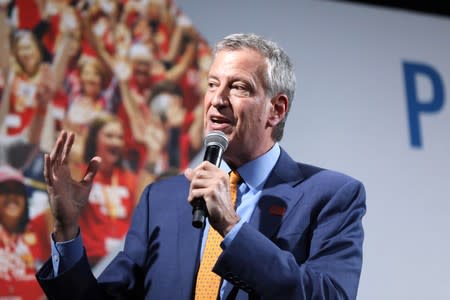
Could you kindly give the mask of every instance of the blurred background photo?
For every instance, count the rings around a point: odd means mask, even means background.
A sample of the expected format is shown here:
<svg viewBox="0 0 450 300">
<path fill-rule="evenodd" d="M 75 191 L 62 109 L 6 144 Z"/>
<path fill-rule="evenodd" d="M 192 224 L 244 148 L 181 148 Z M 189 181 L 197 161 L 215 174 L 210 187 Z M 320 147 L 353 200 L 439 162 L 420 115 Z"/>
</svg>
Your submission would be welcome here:
<svg viewBox="0 0 450 300">
<path fill-rule="evenodd" d="M 449 107 L 450 67 L 450 12 L 443 1 L 343 1 L 291 0 L 283 1 L 255 0 L 237 1 L 119 0 L 0 0 L 0 299 L 41 299 L 43 295 L 33 275 L 50 253 L 49 240 L 53 225 L 48 214 L 48 198 L 43 177 L 43 154 L 50 150 L 59 132 L 64 129 L 77 134 L 69 164 L 74 178 L 82 178 L 87 161 L 96 154 L 104 159 L 81 219 L 84 243 L 95 274 L 99 274 L 112 256 L 119 251 L 140 193 L 146 185 L 160 178 L 180 173 L 190 165 L 196 165 L 203 155 L 202 102 L 211 55 L 210 47 L 224 36 L 237 32 L 253 32 L 278 42 L 292 58 L 297 78 L 297 88 L 281 145 L 295 160 L 343 172 L 363 181 L 367 192 L 367 213 L 363 220 L 365 233 L 363 265 L 357 298 L 364 300 L 397 300 L 448 299 L 450 259 L 450 111 Z"/>
</svg>

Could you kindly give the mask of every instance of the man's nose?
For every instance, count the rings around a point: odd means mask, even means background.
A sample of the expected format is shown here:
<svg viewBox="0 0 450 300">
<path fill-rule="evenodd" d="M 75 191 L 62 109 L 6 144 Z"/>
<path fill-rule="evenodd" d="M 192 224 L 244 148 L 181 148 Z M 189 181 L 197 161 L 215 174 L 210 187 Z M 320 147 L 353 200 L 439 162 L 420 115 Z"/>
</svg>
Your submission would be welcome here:
<svg viewBox="0 0 450 300">
<path fill-rule="evenodd" d="M 222 86 L 217 88 L 215 93 L 213 96 L 211 104 L 215 107 L 221 107 L 228 106 L 229 104 L 229 90 L 226 86 Z"/>
</svg>

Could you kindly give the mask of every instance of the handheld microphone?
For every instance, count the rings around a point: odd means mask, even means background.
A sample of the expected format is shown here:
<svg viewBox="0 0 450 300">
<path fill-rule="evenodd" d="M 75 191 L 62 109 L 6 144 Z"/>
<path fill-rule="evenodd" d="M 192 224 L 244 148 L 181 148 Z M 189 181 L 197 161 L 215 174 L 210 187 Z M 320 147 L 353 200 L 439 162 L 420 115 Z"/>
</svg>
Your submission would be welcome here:
<svg viewBox="0 0 450 300">
<path fill-rule="evenodd" d="M 204 139 L 204 144 L 206 148 L 204 156 L 203 161 L 208 161 L 219 167 L 222 159 L 223 154 L 228 146 L 228 140 L 226 136 L 223 132 L 219 131 L 210 131 Z M 192 211 L 192 225 L 197 228 L 203 228 L 205 220 L 207 213 L 206 203 L 202 197 L 196 198 L 192 201 L 193 210 Z"/>
</svg>

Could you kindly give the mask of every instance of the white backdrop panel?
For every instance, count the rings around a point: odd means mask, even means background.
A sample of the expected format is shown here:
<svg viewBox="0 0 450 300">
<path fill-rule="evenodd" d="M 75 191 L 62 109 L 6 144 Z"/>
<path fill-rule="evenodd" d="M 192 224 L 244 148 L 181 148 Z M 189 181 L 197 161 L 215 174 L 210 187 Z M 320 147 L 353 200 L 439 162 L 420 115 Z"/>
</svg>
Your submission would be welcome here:
<svg viewBox="0 0 450 300">
<path fill-rule="evenodd" d="M 234 1 L 177 1 L 181 7 L 209 42 L 214 43 L 223 36 L 235 32 L 254 32 L 275 40 L 289 53 L 295 64 L 298 81 L 297 92 L 282 144 L 295 159 L 348 173 L 364 182 L 366 187 L 368 212 L 364 221 L 366 233 L 363 271 L 358 299 L 448 299 L 450 260 L 450 111 L 448 93 L 444 93 L 444 106 L 436 114 L 421 114 L 419 118 L 422 131 L 423 148 L 414 148 L 410 145 L 407 104 L 403 66 L 403 61 L 412 61 L 429 65 L 438 73 L 446 92 L 450 87 L 450 19 L 344 3 L 324 1 Z M 424 99 L 433 95 L 433 87 L 427 78 L 417 78 L 417 94 Z"/>
</svg>

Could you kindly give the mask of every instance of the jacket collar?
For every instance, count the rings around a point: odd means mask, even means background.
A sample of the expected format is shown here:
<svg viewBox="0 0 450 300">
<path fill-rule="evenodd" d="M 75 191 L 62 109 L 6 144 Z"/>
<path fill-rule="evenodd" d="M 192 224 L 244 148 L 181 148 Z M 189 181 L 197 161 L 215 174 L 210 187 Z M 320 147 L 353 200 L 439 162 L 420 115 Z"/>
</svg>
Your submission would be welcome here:
<svg viewBox="0 0 450 300">
<path fill-rule="evenodd" d="M 275 234 L 282 223 L 285 220 L 298 204 L 303 195 L 299 188 L 299 184 L 303 181 L 305 177 L 302 173 L 298 164 L 281 148 L 280 156 L 266 182 L 260 199 L 250 220 L 250 224 L 261 232 L 270 239 Z"/>
</svg>

